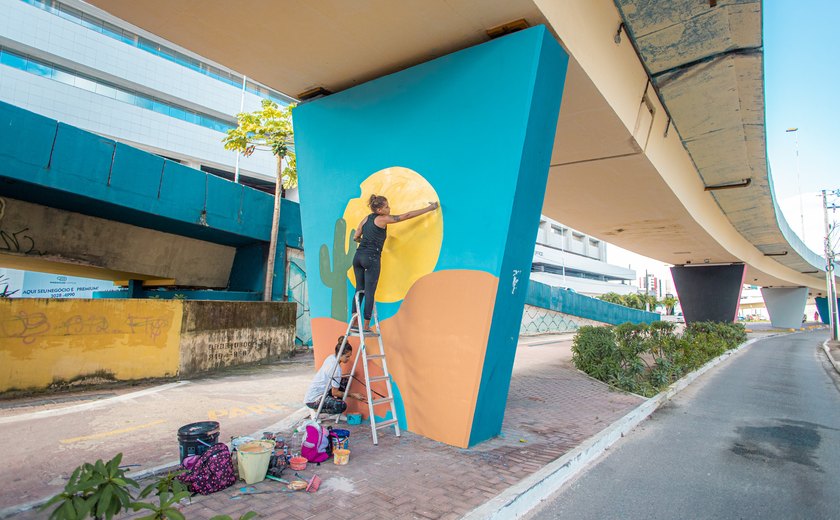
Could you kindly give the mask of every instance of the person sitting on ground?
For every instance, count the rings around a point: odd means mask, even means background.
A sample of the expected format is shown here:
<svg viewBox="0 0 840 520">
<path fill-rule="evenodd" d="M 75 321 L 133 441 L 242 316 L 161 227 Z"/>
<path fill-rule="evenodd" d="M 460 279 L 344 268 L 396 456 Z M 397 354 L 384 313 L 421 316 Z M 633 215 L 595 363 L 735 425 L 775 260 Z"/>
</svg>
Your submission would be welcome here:
<svg viewBox="0 0 840 520">
<path fill-rule="evenodd" d="M 346 385 L 347 379 L 342 377 L 341 364 L 349 361 L 352 351 L 352 345 L 347 343 L 341 357 L 337 357 L 344 341 L 344 336 L 339 336 L 335 349 L 335 355 L 327 357 L 313 379 L 305 396 L 305 405 L 311 409 L 317 410 L 329 384 L 329 390 L 326 394 L 324 404 L 320 412 L 330 415 L 341 414 L 346 410 L 347 405 L 342 399 Z"/>
</svg>

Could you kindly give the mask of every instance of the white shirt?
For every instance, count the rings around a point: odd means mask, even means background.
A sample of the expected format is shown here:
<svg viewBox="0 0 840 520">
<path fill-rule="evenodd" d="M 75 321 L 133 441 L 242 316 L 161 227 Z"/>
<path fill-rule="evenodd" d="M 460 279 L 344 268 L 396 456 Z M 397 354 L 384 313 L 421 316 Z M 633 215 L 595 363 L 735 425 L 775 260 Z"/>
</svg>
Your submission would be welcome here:
<svg viewBox="0 0 840 520">
<path fill-rule="evenodd" d="M 332 388 L 339 388 L 342 375 L 341 367 L 337 362 L 337 358 L 333 355 L 325 359 L 323 364 L 316 374 L 306 394 L 304 403 L 319 402 L 330 380 L 330 376 L 335 368 L 335 373 L 331 382 Z"/>
</svg>

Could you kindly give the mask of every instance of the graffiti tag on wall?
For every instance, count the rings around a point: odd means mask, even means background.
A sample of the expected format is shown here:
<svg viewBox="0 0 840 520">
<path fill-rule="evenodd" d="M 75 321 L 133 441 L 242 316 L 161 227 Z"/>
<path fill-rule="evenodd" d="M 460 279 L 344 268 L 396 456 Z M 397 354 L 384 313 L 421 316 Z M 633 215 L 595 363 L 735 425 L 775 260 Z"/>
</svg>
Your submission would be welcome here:
<svg viewBox="0 0 840 520">
<path fill-rule="evenodd" d="M 44 313 L 38 312 L 29 313 L 22 311 L 0 323 L 0 331 L 3 337 L 21 340 L 25 344 L 32 344 L 39 338 L 45 336 L 60 336 L 122 334 L 144 335 L 153 340 L 157 339 L 170 323 L 166 317 L 158 316 L 134 316 L 129 314 L 122 323 L 113 324 L 103 315 L 90 315 L 86 317 L 81 315 L 75 315 L 55 323 Z"/>
<path fill-rule="evenodd" d="M 43 254 L 37 250 L 35 241 L 28 233 L 30 228 L 26 227 L 15 231 L 3 228 L 3 218 L 5 214 L 6 203 L 5 199 L 0 198 L 0 252 L 5 251 L 14 253 L 31 254 Z"/>
</svg>

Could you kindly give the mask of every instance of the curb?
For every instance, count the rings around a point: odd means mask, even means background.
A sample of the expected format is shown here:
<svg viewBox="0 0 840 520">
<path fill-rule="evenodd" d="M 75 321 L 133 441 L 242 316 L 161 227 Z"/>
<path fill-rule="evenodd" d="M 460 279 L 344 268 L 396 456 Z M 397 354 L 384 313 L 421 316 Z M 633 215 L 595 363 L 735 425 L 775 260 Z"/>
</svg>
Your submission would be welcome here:
<svg viewBox="0 0 840 520">
<path fill-rule="evenodd" d="M 617 441 L 695 380 L 728 358 L 741 352 L 757 341 L 773 336 L 754 338 L 710 361 L 698 369 L 675 382 L 664 391 L 651 398 L 600 432 L 589 438 L 576 448 L 466 514 L 462 518 L 466 520 L 475 520 L 521 518 L 536 507 L 566 483 L 583 471 L 588 465 L 600 456 Z"/>
<path fill-rule="evenodd" d="M 829 349 L 828 344 L 830 340 L 825 340 L 822 345 L 822 349 L 829 361 L 837 372 L 840 373 L 840 362 L 834 360 L 831 354 Z"/>
<path fill-rule="evenodd" d="M 263 431 L 281 431 L 290 428 L 303 419 L 309 416 L 309 408 L 304 406 L 290 414 L 274 424 L 267 426 L 250 435 L 255 438 L 260 438 Z M 170 471 L 180 466 L 180 459 L 175 459 L 154 467 L 135 472 L 130 472 L 129 477 L 138 481 L 153 476 Z M 38 507 L 49 501 L 53 495 L 50 495 L 36 500 L 3 509 L 0 509 L 0 519 L 6 518 Z"/>
</svg>

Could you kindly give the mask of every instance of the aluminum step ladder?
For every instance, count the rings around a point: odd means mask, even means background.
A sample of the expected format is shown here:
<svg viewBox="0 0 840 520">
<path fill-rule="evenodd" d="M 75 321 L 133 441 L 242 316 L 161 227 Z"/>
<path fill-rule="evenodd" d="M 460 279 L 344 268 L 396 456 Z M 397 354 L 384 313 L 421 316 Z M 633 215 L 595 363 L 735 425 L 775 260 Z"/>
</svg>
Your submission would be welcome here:
<svg viewBox="0 0 840 520">
<path fill-rule="evenodd" d="M 364 332 L 360 304 L 361 296 L 365 291 L 359 291 L 354 296 L 356 310 L 349 320 L 342 344 L 336 358 L 342 357 L 349 337 L 360 337 L 360 346 L 356 353 L 347 386 L 342 398 L 345 403 L 350 391 L 356 369 L 361 357 L 363 368 L 373 443 L 378 446 L 378 439 L 377 430 L 393 425 L 396 437 L 400 437 L 401 433 L 398 421 L 390 374 L 388 369 L 378 316 L 374 304 L 372 316 L 372 323 L 378 332 Z M 390 404 L 391 420 L 377 421 L 374 412 L 374 407 L 381 404 Z M 385 381 L 386 394 L 374 400 L 371 383 Z M 380 360 L 383 375 L 370 377 L 369 363 Z M 367 353 L 365 338 L 377 338 L 378 348 L 378 353 Z M 315 418 L 320 414 L 326 396 L 332 385 L 328 384 L 316 413 Z M 329 380 L 333 380 L 339 365 L 336 363 L 336 367 Z M 353 329 L 353 322 L 357 322 L 357 328 Z M 340 414 L 336 419 L 336 424 L 340 419 Z"/>
</svg>

